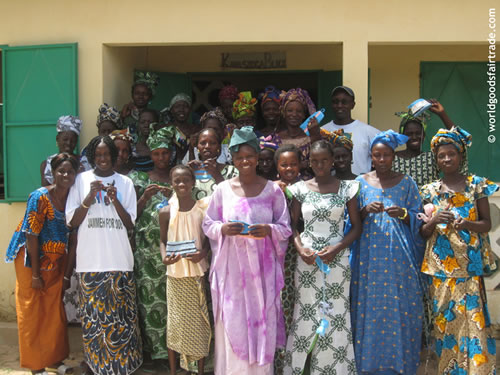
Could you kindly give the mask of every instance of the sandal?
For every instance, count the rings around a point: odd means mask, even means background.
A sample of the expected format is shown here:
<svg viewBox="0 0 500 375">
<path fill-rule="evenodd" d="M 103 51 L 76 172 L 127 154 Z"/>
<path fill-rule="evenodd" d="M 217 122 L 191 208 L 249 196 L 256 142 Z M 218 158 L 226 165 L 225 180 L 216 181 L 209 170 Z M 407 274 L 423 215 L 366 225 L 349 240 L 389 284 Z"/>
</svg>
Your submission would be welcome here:
<svg viewBox="0 0 500 375">
<path fill-rule="evenodd" d="M 47 369 L 53 370 L 59 375 L 68 375 L 73 374 L 74 370 L 74 368 L 68 366 L 63 363 L 61 363 L 57 366 L 57 363 L 56 365 L 57 367 L 50 367 Z"/>
</svg>

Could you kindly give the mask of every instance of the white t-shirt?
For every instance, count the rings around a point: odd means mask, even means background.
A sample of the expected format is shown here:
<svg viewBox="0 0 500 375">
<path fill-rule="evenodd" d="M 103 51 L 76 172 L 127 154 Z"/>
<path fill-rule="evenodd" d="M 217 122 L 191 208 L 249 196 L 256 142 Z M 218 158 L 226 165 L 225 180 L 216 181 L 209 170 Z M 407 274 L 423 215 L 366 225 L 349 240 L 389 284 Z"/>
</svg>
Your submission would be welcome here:
<svg viewBox="0 0 500 375">
<path fill-rule="evenodd" d="M 324 129 L 331 132 L 336 130 L 343 129 L 345 133 L 351 133 L 354 146 L 353 149 L 353 159 L 352 172 L 358 175 L 369 172 L 371 169 L 371 154 L 370 145 L 373 138 L 381 131 L 371 126 L 358 120 L 354 120 L 352 123 L 345 125 L 336 125 L 333 120 L 321 127 Z"/>
<path fill-rule="evenodd" d="M 85 218 L 78 229 L 78 242 L 76 252 L 76 272 L 133 271 L 134 261 L 131 247 L 129 241 L 127 231 L 114 206 L 109 200 L 105 191 L 101 191 L 90 207 Z M 89 192 L 91 181 L 100 180 L 105 186 L 114 184 L 117 189 L 117 198 L 131 217 L 132 222 L 136 222 L 137 206 L 136 194 L 132 180 L 126 176 L 116 173 L 108 177 L 96 176 L 91 169 L 76 176 L 75 184 L 70 189 L 66 205 L 66 220 L 69 224 L 76 210 L 81 204 Z"/>
</svg>

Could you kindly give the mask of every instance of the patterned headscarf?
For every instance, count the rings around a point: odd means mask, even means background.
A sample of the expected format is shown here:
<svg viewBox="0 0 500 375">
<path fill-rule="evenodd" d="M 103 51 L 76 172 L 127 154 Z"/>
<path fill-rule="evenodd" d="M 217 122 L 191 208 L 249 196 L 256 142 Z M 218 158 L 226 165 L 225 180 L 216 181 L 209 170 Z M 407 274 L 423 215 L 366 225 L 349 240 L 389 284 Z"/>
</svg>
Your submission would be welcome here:
<svg viewBox="0 0 500 375">
<path fill-rule="evenodd" d="M 229 149 L 231 153 L 238 152 L 241 145 L 247 145 L 253 148 L 257 153 L 260 152 L 260 146 L 259 141 L 253 130 L 253 127 L 249 126 L 244 126 L 240 129 L 234 129 L 229 145 Z"/>
<path fill-rule="evenodd" d="M 96 125 L 99 126 L 102 122 L 107 121 L 114 122 L 112 123 L 117 124 L 120 118 L 120 116 L 119 112 L 115 107 L 111 106 L 110 107 L 107 103 L 103 103 L 99 108 L 99 113 L 97 117 L 97 121 Z"/>
<path fill-rule="evenodd" d="M 233 108 L 232 112 L 234 120 L 238 119 L 245 116 L 251 116 L 255 114 L 256 108 L 257 99 L 253 98 L 250 91 L 240 92 L 238 98 L 233 104 Z"/>
<path fill-rule="evenodd" d="M 344 133 L 344 129 L 339 129 L 335 131 L 331 132 L 321 128 L 320 131 L 322 138 L 326 140 L 335 146 L 340 146 L 345 148 L 349 151 L 353 151 L 353 143 L 351 139 L 351 133 Z"/>
<path fill-rule="evenodd" d="M 259 142 L 261 151 L 262 150 L 269 150 L 273 152 L 273 153 L 277 150 L 279 146 L 276 143 L 272 142 L 273 137 L 270 135 L 266 137 L 263 136 L 259 137 Z"/>
<path fill-rule="evenodd" d="M 422 113 L 421 115 L 417 116 L 416 117 L 407 112 L 396 112 L 395 115 L 401 118 L 399 129 L 399 131 L 402 135 L 404 133 L 405 127 L 408 122 L 416 122 L 422 125 L 424 131 L 424 133 L 427 127 L 427 121 L 429 120 L 430 116 L 427 112 Z"/>
<path fill-rule="evenodd" d="M 206 112 L 201 116 L 200 121 L 201 126 L 203 127 L 205 126 L 205 122 L 210 119 L 215 119 L 220 122 L 220 123 L 223 128 L 227 124 L 227 120 L 221 110 L 218 107 L 213 110 Z"/>
<path fill-rule="evenodd" d="M 439 146 L 447 144 L 453 144 L 458 150 L 462 154 L 466 154 L 467 148 L 472 145 L 472 136 L 466 131 L 457 126 L 453 126 L 451 130 L 445 129 L 439 129 L 435 136 L 431 139 L 431 150 L 435 155 Z"/>
<path fill-rule="evenodd" d="M 233 85 L 225 85 L 224 87 L 220 89 L 218 96 L 219 96 L 219 101 L 221 101 L 225 99 L 229 99 L 234 102 L 238 97 L 239 93 L 239 91 L 237 87 Z"/>
<path fill-rule="evenodd" d="M 169 106 L 170 110 L 177 102 L 182 101 L 186 102 L 190 107 L 192 104 L 192 100 L 190 96 L 184 93 L 179 93 L 173 97 L 170 102 Z"/>
<path fill-rule="evenodd" d="M 394 150 L 399 146 L 404 144 L 408 141 L 408 137 L 402 134 L 396 132 L 392 130 L 388 130 L 379 133 L 374 137 L 370 145 L 371 150 L 375 144 L 381 143 L 388 146 Z"/>
<path fill-rule="evenodd" d="M 150 126 L 150 133 L 146 142 L 148 146 L 151 151 L 161 148 L 172 149 L 173 139 L 175 135 L 175 127 L 172 125 L 155 130 L 154 126 L 157 124 L 153 122 Z"/>
<path fill-rule="evenodd" d="M 140 84 L 144 85 L 150 89 L 153 96 L 155 95 L 156 89 L 157 86 L 159 82 L 159 78 L 157 74 L 150 72 L 135 71 L 135 73 L 134 86 Z"/>
<path fill-rule="evenodd" d="M 259 93 L 259 97 L 261 109 L 264 105 L 264 104 L 271 101 L 277 103 L 279 106 L 280 102 L 280 96 L 283 92 L 275 88 L 274 86 L 270 85 L 265 88 L 263 93 Z"/>
<path fill-rule="evenodd" d="M 67 131 L 71 131 L 79 135 L 81 130 L 82 125 L 82 121 L 77 117 L 76 116 L 66 115 L 67 116 L 62 116 L 58 119 L 56 127 L 58 133 L 64 132 Z"/>
<path fill-rule="evenodd" d="M 295 89 L 291 89 L 287 92 L 283 92 L 280 96 L 281 113 L 284 114 L 287 106 L 290 102 L 295 101 L 300 102 L 308 113 L 310 115 L 316 112 L 316 108 L 310 97 L 308 91 L 300 88 Z"/>
<path fill-rule="evenodd" d="M 127 142 L 131 144 L 133 141 L 133 140 L 129 132 L 128 128 L 124 128 L 126 129 L 118 130 L 114 130 L 110 135 L 110 136 L 113 141 L 116 140 L 121 140 Z"/>
</svg>

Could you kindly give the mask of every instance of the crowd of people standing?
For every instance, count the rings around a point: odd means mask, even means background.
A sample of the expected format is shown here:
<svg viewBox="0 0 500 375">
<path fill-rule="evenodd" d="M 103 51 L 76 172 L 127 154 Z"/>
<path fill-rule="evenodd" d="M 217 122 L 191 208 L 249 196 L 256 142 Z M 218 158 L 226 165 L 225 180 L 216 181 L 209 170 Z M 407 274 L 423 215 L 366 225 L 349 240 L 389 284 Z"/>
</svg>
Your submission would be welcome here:
<svg viewBox="0 0 500 375">
<path fill-rule="evenodd" d="M 83 122 L 74 116 L 61 116 L 57 123 L 58 154 L 50 155 L 40 166 L 42 186 L 29 195 L 26 211 L 7 249 L 6 260 L 15 263 L 17 308 L 21 365 L 40 375 L 53 367 L 60 375 L 74 372 L 62 362 L 68 355 L 67 319 L 62 297 L 72 287 L 78 294 L 76 310 L 81 323 L 85 362 L 82 368 L 86 374 L 130 374 L 142 366 L 148 370 L 169 369 L 174 374 L 179 365 L 191 373 L 246 374 L 416 374 L 422 348 L 431 348 L 438 357 L 438 374 L 495 374 L 495 341 L 492 337 L 483 277 L 496 268 L 488 236 L 491 226 L 488 199 L 500 187 L 487 179 L 468 173 L 467 152 L 472 136 L 452 122 L 439 102 L 431 99 L 431 110 L 445 125 L 431 140 L 431 152 L 422 151 L 428 117 L 399 112 L 400 132 L 379 130 L 351 117 L 356 100 L 352 88 L 337 86 L 330 92 L 335 119 L 321 127 L 314 117 L 303 128 L 302 123 L 317 110 L 307 91 L 297 87 L 284 92 L 270 85 L 257 97 L 230 84 L 219 90 L 220 106 L 203 114 L 199 124 L 190 123 L 191 99 L 186 93 L 175 94 L 168 107 L 159 112 L 148 107 L 158 82 L 153 73 L 139 73 L 132 87 L 132 101 L 119 110 L 104 103 L 98 110 L 97 134 L 79 154 L 74 152 Z"/>
</svg>

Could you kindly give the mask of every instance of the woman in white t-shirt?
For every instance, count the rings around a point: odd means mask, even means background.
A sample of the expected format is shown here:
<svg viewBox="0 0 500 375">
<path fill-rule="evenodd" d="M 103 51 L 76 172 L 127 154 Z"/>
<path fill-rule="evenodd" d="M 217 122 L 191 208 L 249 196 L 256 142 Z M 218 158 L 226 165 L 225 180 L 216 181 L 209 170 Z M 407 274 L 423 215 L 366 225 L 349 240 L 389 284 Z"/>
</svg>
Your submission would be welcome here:
<svg viewBox="0 0 500 375">
<path fill-rule="evenodd" d="M 79 174 L 70 191 L 66 206 L 66 221 L 72 228 L 78 227 L 78 236 L 76 268 L 80 282 L 80 311 L 82 322 L 84 354 L 86 363 L 92 372 L 97 374 L 130 374 L 142 364 L 142 346 L 138 322 L 135 279 L 133 273 L 133 259 L 132 250 L 128 239 L 127 230 L 132 229 L 136 218 L 136 195 L 132 181 L 126 176 L 116 173 L 113 168 L 118 156 L 117 148 L 109 136 L 97 136 L 88 145 L 88 160 L 95 169 Z"/>
</svg>

